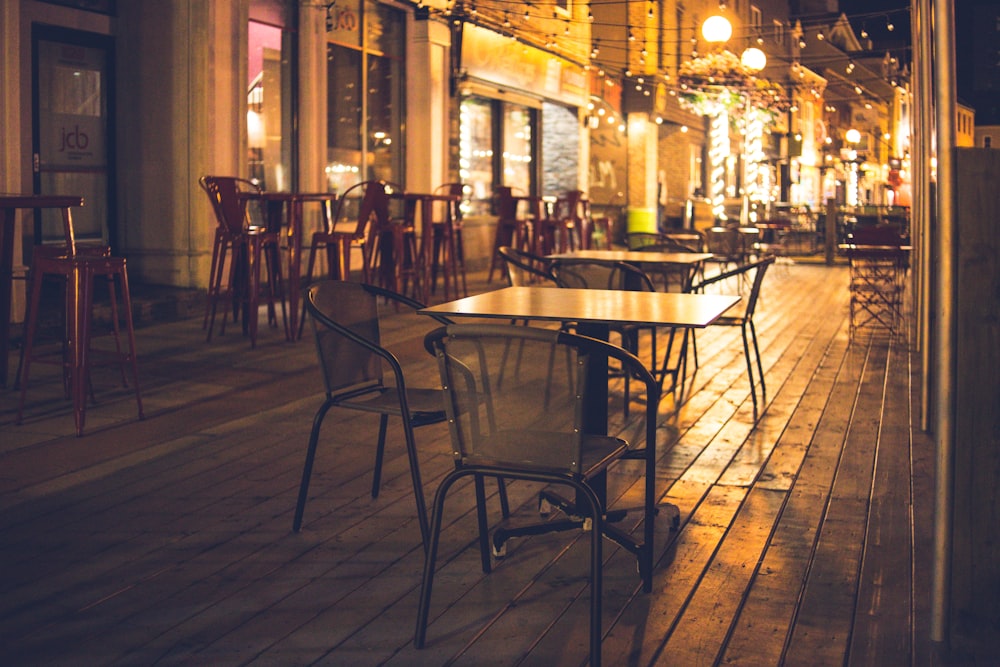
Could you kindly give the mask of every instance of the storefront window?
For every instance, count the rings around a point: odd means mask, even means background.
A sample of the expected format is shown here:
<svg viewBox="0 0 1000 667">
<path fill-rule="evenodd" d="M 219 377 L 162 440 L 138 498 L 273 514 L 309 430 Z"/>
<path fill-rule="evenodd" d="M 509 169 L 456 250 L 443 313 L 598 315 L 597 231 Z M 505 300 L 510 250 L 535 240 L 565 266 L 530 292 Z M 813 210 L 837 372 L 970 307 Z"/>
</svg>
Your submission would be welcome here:
<svg viewBox="0 0 1000 667">
<path fill-rule="evenodd" d="M 503 176 L 503 184 L 511 186 L 515 192 L 532 193 L 532 127 L 531 111 L 527 107 L 505 104 L 503 108 L 503 127 L 502 134 L 503 150 L 502 154 Z"/>
<path fill-rule="evenodd" d="M 248 58 L 247 117 L 247 136 L 249 177 L 268 190 L 286 191 L 292 189 L 291 156 L 292 137 L 291 118 L 291 34 L 279 27 L 251 20 L 249 24 Z"/>
<path fill-rule="evenodd" d="M 529 107 L 468 95 L 461 100 L 460 120 L 461 124 L 460 135 L 461 180 L 469 187 L 470 199 L 467 205 L 468 213 L 474 215 L 491 213 L 491 201 L 494 184 L 511 186 L 517 194 L 532 194 L 535 189 L 535 176 L 534 157 L 536 153 L 535 138 L 536 112 Z"/>
<path fill-rule="evenodd" d="M 342 191 L 362 180 L 378 179 L 402 185 L 403 166 L 403 56 L 405 15 L 400 11 L 371 2 L 335 5 L 328 14 L 328 142 L 327 180 L 331 191 Z"/>
</svg>

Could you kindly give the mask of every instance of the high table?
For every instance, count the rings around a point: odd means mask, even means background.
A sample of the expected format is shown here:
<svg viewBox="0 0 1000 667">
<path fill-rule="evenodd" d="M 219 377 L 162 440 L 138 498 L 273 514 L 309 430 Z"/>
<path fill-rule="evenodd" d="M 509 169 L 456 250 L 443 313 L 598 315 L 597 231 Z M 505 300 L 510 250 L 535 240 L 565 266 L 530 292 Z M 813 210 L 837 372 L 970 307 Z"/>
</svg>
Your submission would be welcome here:
<svg viewBox="0 0 1000 667">
<path fill-rule="evenodd" d="M 13 272 L 13 258 L 16 210 L 21 209 L 57 208 L 64 210 L 64 216 L 68 215 L 71 207 L 83 206 L 83 198 L 79 196 L 39 195 L 24 194 L 0 194 L 0 247 L 0 386 L 6 386 L 8 366 L 9 334 L 11 315 Z M 72 230 L 72 226 L 68 224 L 67 229 Z"/>
<path fill-rule="evenodd" d="M 266 191 L 261 193 L 247 192 L 238 194 L 242 199 L 260 201 L 265 205 L 268 226 L 281 226 L 284 211 L 288 256 L 288 301 L 290 317 L 286 331 L 288 340 L 295 341 L 299 340 L 299 327 L 301 320 L 299 313 L 299 303 L 301 296 L 301 266 L 303 223 L 303 209 L 306 202 L 328 203 L 337 201 L 337 194 L 329 192 L 280 192 Z"/>
<path fill-rule="evenodd" d="M 740 296 L 588 289 L 563 289 L 530 287 L 509 287 L 468 297 L 422 309 L 419 313 L 444 315 L 450 317 L 470 317 L 575 323 L 580 334 L 607 340 L 610 324 L 630 323 L 668 327 L 705 328 L 740 300 Z M 604 391 L 591 391 L 592 404 L 584 406 L 586 430 L 591 433 L 607 434 L 607 359 L 602 363 L 592 361 L 587 381 L 594 387 L 604 387 Z"/>
<path fill-rule="evenodd" d="M 461 201 L 461 196 L 448 193 L 393 192 L 390 197 L 404 202 L 404 218 L 406 223 L 419 233 L 418 258 L 414 258 L 416 265 L 415 269 L 419 277 L 418 284 L 415 288 L 417 298 L 424 301 L 428 300 L 432 276 L 433 254 L 433 211 L 435 203 L 442 202 L 449 206 Z M 452 280 L 456 279 L 452 268 L 445 266 L 444 271 L 444 293 L 446 299 L 450 298 L 449 291 L 449 274 Z M 455 283 L 455 293 L 458 294 L 457 279 Z M 447 234 L 445 241 L 449 238 L 453 238 L 452 234 Z M 450 247 L 447 252 L 454 253 L 454 248 Z M 419 211 L 419 227 L 417 223 L 417 211 Z M 450 224 L 447 215 L 444 224 Z M 394 261 L 402 261 L 402 257 L 397 257 Z M 453 254 L 449 259 L 453 259 Z"/>
</svg>

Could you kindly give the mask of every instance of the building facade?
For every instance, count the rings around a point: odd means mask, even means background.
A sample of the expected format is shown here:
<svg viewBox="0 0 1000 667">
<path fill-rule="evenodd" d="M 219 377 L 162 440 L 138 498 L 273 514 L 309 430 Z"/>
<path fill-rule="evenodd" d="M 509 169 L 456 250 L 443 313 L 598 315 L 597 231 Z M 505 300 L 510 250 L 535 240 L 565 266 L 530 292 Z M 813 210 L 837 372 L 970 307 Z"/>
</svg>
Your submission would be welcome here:
<svg viewBox="0 0 1000 667">
<path fill-rule="evenodd" d="M 516 4 L 494 0 L 420 3 L 367 0 L 177 0 L 162 3 L 101 0 L 12 0 L 1 4 L 0 21 L 5 56 L 0 66 L 4 95 L 0 108 L 3 189 L 8 192 L 81 193 L 87 201 L 76 217 L 81 236 L 103 240 L 128 259 L 134 281 L 197 288 L 206 286 L 215 221 L 196 180 L 203 174 L 231 174 L 256 179 L 266 190 L 341 191 L 358 181 L 376 177 L 418 192 L 459 180 L 467 185 L 466 241 L 470 264 L 488 261 L 493 226 L 492 187 L 506 184 L 526 194 L 554 196 L 572 188 L 587 192 L 595 213 L 612 217 L 618 241 L 634 221 L 636 229 L 696 226 L 767 216 L 773 203 L 824 204 L 830 197 L 846 203 L 851 163 L 862 168 L 861 201 L 884 203 L 886 190 L 904 171 L 907 92 L 870 70 L 863 97 L 849 101 L 853 73 L 849 22 L 833 17 L 829 23 L 793 24 L 787 2 L 735 0 L 723 8 L 716 2 L 573 3 L 562 0 Z M 729 109 L 725 121 L 695 102 L 698 80 L 717 98 L 722 89 L 698 75 L 697 66 L 724 51 L 738 54 L 754 48 L 766 53 L 766 67 L 742 71 L 740 105 Z M 23 273 L 33 246 L 58 235 L 57 221 L 28 215 L 18 229 L 16 264 Z M 700 30 L 706 19 L 721 12 L 730 20 L 733 34 L 721 43 L 708 42 Z M 867 149 L 861 162 L 844 152 L 846 131 L 859 124 Z M 840 41 L 818 39 L 822 30 L 842 33 Z"/>
</svg>

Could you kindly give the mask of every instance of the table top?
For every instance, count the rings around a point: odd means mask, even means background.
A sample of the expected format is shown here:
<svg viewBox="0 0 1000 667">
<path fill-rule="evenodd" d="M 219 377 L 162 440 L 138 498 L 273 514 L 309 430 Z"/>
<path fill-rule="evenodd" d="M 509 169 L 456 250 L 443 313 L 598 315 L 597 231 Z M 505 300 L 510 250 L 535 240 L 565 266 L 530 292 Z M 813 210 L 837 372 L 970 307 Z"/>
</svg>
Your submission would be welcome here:
<svg viewBox="0 0 1000 667">
<path fill-rule="evenodd" d="M 267 201 L 335 201 L 338 197 L 337 193 L 327 192 L 295 192 L 273 191 L 264 191 L 259 193 L 253 192 L 242 192 L 238 193 L 239 198 Z"/>
<path fill-rule="evenodd" d="M 72 195 L 47 195 L 25 194 L 6 194 L 0 193 L 0 208 L 63 208 L 79 206 L 83 206 L 83 197 Z"/>
<path fill-rule="evenodd" d="M 614 250 L 579 250 L 559 254 L 549 255 L 548 259 L 578 259 L 604 261 L 612 262 L 621 261 L 632 263 L 650 263 L 688 265 L 698 264 L 714 257 L 710 253 L 669 252 Z"/>
<path fill-rule="evenodd" d="M 840 244 L 837 248 L 851 252 L 874 253 L 894 253 L 907 252 L 911 250 L 913 246 L 907 245 L 879 245 L 857 244 Z"/>
<path fill-rule="evenodd" d="M 602 323 L 612 324 L 624 322 L 665 326 L 707 327 L 740 300 L 740 296 L 590 289 L 570 289 L 547 287 L 508 287 L 421 309 L 420 313 L 507 319 L 526 319 L 544 321 Z"/>
<path fill-rule="evenodd" d="M 460 201 L 462 196 L 448 193 L 423 193 L 406 191 L 401 193 L 397 191 L 390 194 L 390 198 L 397 199 L 401 199 L 411 201 Z"/>
</svg>

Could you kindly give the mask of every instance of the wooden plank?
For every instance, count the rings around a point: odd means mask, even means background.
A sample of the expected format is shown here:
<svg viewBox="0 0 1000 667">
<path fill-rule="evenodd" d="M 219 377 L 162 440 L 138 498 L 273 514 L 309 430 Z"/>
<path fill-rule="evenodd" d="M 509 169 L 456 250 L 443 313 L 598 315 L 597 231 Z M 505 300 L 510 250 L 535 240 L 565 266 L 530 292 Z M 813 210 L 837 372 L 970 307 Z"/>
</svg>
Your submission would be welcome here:
<svg viewBox="0 0 1000 667">
<path fill-rule="evenodd" d="M 856 603 L 856 591 L 871 492 L 879 418 L 884 394 L 885 361 L 886 349 L 883 345 L 870 347 L 859 387 L 850 429 L 844 442 L 842 455 L 838 463 L 829 501 L 816 544 L 814 557 L 807 575 L 800 604 L 785 656 L 790 662 L 807 661 L 826 662 L 839 660 L 847 651 Z"/>
<path fill-rule="evenodd" d="M 909 433 L 911 421 L 909 375 L 906 351 L 891 345 L 883 411 L 881 415 L 876 464 L 867 534 L 864 539 L 864 555 L 860 577 L 857 612 L 851 637 L 850 656 L 858 664 L 887 664 L 891 662 L 910 662 L 912 634 L 912 610 L 911 585 L 913 575 L 911 486 Z"/>
</svg>

